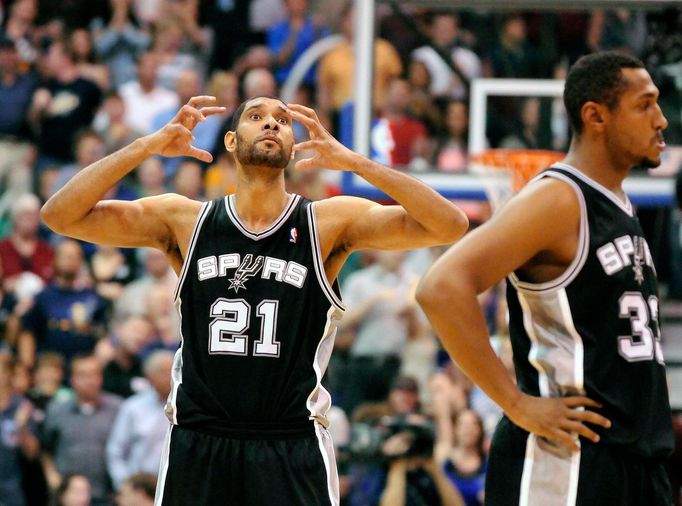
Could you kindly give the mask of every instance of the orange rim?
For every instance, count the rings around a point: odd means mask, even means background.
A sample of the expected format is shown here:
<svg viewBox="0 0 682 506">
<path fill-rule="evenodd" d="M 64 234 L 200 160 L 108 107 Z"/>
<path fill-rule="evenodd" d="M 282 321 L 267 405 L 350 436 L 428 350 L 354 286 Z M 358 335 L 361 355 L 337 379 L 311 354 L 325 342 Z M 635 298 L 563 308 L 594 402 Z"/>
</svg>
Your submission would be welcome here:
<svg viewBox="0 0 682 506">
<path fill-rule="evenodd" d="M 517 149 L 497 149 L 490 149 L 476 155 L 472 156 L 472 161 L 488 169 L 510 170 L 512 172 L 513 186 L 515 192 L 519 190 L 540 171 L 565 157 L 563 152 L 547 150 Z"/>
</svg>

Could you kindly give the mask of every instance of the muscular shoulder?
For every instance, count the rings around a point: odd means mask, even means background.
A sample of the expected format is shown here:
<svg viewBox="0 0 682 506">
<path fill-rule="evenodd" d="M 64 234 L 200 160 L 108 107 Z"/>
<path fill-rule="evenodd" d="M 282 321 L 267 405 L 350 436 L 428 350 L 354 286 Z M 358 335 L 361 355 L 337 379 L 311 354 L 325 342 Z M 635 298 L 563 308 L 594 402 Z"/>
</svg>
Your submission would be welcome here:
<svg viewBox="0 0 682 506">
<path fill-rule="evenodd" d="M 337 196 L 315 202 L 315 212 L 318 223 L 326 228 L 334 228 L 343 227 L 371 208 L 380 205 L 372 201 L 358 197 L 348 196 Z"/>
</svg>

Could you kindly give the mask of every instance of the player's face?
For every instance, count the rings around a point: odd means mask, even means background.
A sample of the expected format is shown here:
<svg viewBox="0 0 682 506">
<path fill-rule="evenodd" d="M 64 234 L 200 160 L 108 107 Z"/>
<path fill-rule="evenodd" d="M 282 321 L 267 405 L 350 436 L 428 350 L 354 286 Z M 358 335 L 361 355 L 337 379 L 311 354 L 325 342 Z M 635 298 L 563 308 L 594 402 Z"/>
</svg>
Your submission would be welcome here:
<svg viewBox="0 0 682 506">
<path fill-rule="evenodd" d="M 282 169 L 288 164 L 291 158 L 294 141 L 290 118 L 283 103 L 277 99 L 257 98 L 247 104 L 241 116 L 236 137 L 236 157 L 242 166 L 261 166 Z"/>
<path fill-rule="evenodd" d="M 645 69 L 622 69 L 623 76 L 628 83 L 627 89 L 620 95 L 618 106 L 614 110 L 609 112 L 610 120 L 606 138 L 610 154 L 618 158 L 625 157 L 629 164 L 652 168 L 658 166 L 661 160 L 661 154 L 665 147 L 662 131 L 667 128 L 668 123 L 657 102 L 659 92 Z"/>
</svg>

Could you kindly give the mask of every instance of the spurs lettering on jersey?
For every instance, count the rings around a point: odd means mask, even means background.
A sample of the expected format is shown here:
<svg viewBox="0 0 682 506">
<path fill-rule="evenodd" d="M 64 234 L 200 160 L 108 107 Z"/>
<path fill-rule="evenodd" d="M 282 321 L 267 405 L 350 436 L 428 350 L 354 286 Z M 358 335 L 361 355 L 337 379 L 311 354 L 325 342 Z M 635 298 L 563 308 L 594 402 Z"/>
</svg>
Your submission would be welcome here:
<svg viewBox="0 0 682 506">
<path fill-rule="evenodd" d="M 306 280 L 308 268 L 293 261 L 288 261 L 272 257 L 259 255 L 254 259 L 252 254 L 245 255 L 242 261 L 240 254 L 236 253 L 205 257 L 197 260 L 197 271 L 199 281 L 220 277 L 228 277 L 228 271 L 235 270 L 229 280 L 230 284 L 228 289 L 234 289 L 236 293 L 241 289 L 247 289 L 246 282 L 260 273 L 261 279 L 272 279 L 289 284 L 298 288 L 302 288 Z"/>
<path fill-rule="evenodd" d="M 640 284 L 644 281 L 643 268 L 645 265 L 651 268 L 655 274 L 655 269 L 647 242 L 643 237 L 624 235 L 600 247 L 597 251 L 597 255 L 606 275 L 612 275 L 631 265 L 636 280 Z"/>
</svg>

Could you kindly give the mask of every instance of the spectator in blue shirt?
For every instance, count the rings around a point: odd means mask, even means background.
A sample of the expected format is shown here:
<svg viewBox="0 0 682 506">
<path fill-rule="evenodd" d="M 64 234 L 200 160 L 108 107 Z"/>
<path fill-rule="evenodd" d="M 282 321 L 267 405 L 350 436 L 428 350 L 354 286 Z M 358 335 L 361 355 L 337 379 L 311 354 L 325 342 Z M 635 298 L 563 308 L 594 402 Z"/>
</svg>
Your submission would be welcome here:
<svg viewBox="0 0 682 506">
<path fill-rule="evenodd" d="M 319 16 L 307 16 L 308 6 L 307 0 L 285 0 L 288 15 L 288 19 L 272 26 L 267 33 L 267 39 L 268 47 L 272 55 L 275 78 L 279 84 L 283 83 L 287 78 L 296 60 L 317 40 L 329 35 L 329 31 Z M 312 67 L 305 76 L 304 83 L 311 86 L 315 85 L 315 73 L 316 67 Z"/>
<path fill-rule="evenodd" d="M 30 367 L 34 364 L 36 351 L 54 351 L 62 354 L 68 364 L 75 354 L 93 352 L 97 341 L 103 335 L 106 318 L 106 301 L 92 289 L 78 287 L 76 282 L 83 264 L 83 253 L 80 245 L 75 240 L 64 240 L 56 248 L 53 282 L 37 295 L 33 306 L 22 318 L 23 330 L 19 338 L 19 355 L 23 363 Z"/>
</svg>

